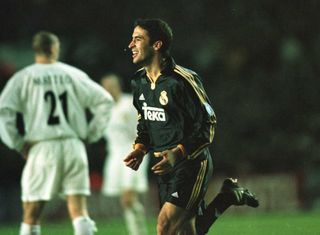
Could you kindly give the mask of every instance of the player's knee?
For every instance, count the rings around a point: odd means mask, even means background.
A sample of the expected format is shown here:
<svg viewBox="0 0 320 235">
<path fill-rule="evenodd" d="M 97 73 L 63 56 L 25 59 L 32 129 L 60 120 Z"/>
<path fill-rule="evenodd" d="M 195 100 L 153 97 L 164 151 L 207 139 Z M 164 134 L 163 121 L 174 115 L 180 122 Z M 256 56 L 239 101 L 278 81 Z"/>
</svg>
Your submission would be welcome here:
<svg viewBox="0 0 320 235">
<path fill-rule="evenodd" d="M 31 204 L 33 205 L 24 206 L 24 208 L 23 219 L 24 223 L 31 224 L 39 224 L 40 222 L 40 216 L 42 211 L 42 207 L 41 206 L 36 204 Z"/>
<path fill-rule="evenodd" d="M 162 235 L 167 234 L 168 228 L 169 230 L 169 225 L 167 221 L 167 223 L 163 222 L 159 222 L 158 220 L 157 227 L 157 235 Z"/>
<path fill-rule="evenodd" d="M 177 224 L 174 223 L 169 221 L 168 219 L 158 219 L 157 226 L 157 235 L 175 235 L 177 233 L 178 229 Z"/>
<path fill-rule="evenodd" d="M 131 208 L 133 205 L 134 201 L 130 198 L 122 198 L 121 203 L 122 207 L 125 208 Z"/>
<path fill-rule="evenodd" d="M 34 211 L 28 210 L 30 211 L 25 211 L 24 214 L 23 219 L 24 223 L 31 224 L 38 224 L 39 222 L 39 218 L 38 213 L 37 213 Z"/>
<path fill-rule="evenodd" d="M 135 193 L 130 191 L 126 192 L 124 192 L 121 198 L 121 204 L 123 208 L 131 208 L 137 199 Z"/>
<path fill-rule="evenodd" d="M 190 221 L 185 223 L 180 230 L 180 234 L 183 235 L 181 234 L 193 235 L 197 234 L 194 222 L 194 220 L 190 220 Z"/>
</svg>

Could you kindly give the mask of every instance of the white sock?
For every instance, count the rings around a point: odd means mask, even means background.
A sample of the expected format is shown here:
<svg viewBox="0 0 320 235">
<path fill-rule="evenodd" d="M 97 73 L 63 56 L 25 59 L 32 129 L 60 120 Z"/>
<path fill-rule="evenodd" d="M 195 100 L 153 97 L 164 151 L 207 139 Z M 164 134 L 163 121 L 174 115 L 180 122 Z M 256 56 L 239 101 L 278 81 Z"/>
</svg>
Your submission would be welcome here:
<svg viewBox="0 0 320 235">
<path fill-rule="evenodd" d="M 41 233 L 41 229 L 40 225 L 32 225 L 24 223 L 21 223 L 19 235 L 40 235 Z"/>
<path fill-rule="evenodd" d="M 97 232 L 97 229 L 94 221 L 89 218 L 90 217 L 85 216 L 81 216 L 79 217 L 78 217 L 73 220 L 74 234 L 77 235 L 93 235 L 94 232 Z"/>
<path fill-rule="evenodd" d="M 147 235 L 147 231 L 145 219 L 144 209 L 142 205 L 138 202 L 135 202 L 132 207 L 133 208 L 128 208 L 124 210 L 124 215 L 128 231 L 129 234 L 132 235 Z"/>
</svg>

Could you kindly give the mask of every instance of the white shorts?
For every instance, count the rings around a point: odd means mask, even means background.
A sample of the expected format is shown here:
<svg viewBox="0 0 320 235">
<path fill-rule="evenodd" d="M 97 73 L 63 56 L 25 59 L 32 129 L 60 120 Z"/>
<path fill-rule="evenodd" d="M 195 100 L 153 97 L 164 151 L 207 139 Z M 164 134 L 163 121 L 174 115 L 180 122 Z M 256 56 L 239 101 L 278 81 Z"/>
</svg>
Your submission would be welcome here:
<svg viewBox="0 0 320 235">
<path fill-rule="evenodd" d="M 143 193 L 147 191 L 148 187 L 148 180 L 147 176 L 149 157 L 150 156 L 146 155 L 142 163 L 137 171 L 132 170 L 131 168 L 127 167 L 123 161 L 124 158 L 128 152 L 122 153 L 118 153 L 122 151 L 121 150 L 117 152 L 114 151 L 110 153 L 106 160 L 104 168 L 104 175 L 102 189 L 102 193 L 107 196 L 121 196 L 122 192 L 131 190 L 139 193 Z"/>
<path fill-rule="evenodd" d="M 83 143 L 78 139 L 73 139 L 56 140 L 51 140 L 40 142 L 35 145 L 30 149 L 27 161 L 22 174 L 22 201 L 37 201 L 42 200 L 47 201 L 58 195 L 64 196 L 67 195 L 90 195 L 90 189 L 88 163 L 86 151 Z"/>
</svg>

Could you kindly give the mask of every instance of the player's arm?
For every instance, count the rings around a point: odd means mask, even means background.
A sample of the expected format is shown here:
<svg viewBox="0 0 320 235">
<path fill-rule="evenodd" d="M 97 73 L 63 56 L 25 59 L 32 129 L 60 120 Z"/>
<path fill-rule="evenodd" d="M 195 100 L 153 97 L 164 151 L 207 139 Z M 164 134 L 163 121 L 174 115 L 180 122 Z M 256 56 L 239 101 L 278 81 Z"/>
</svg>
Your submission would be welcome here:
<svg viewBox="0 0 320 235">
<path fill-rule="evenodd" d="M 23 137 L 19 132 L 17 126 L 17 112 L 22 112 L 22 106 L 20 101 L 21 87 L 21 83 L 18 79 L 18 75 L 16 75 L 10 79 L 4 88 L 1 94 L 0 99 L 0 131 L 1 139 L 8 147 L 17 151 L 21 153 L 22 150 L 25 144 Z"/>
<path fill-rule="evenodd" d="M 188 117 L 189 123 L 185 123 L 189 128 L 187 134 L 180 144 L 180 148 L 183 153 L 188 159 L 192 159 L 196 157 L 206 147 L 211 143 L 213 139 L 215 123 L 216 123 L 215 115 L 201 83 L 197 87 L 199 93 L 203 94 L 203 100 L 200 99 L 194 88 L 189 84 L 185 82 L 184 97 L 184 109 Z"/>
<path fill-rule="evenodd" d="M 79 82 L 76 89 L 77 89 L 78 96 L 83 106 L 89 109 L 93 116 L 89 123 L 88 130 L 87 139 L 88 143 L 92 143 L 98 141 L 104 134 L 106 130 L 110 117 L 111 113 L 111 109 L 114 103 L 112 96 L 108 92 L 95 82 L 91 80 L 91 79 L 87 77 L 83 77 Z"/>
<path fill-rule="evenodd" d="M 146 155 L 149 150 L 149 138 L 147 130 L 145 126 L 144 121 L 141 117 L 140 113 L 138 116 L 137 132 L 137 136 L 134 144 L 133 145 L 133 151 L 132 151 L 125 157 L 124 161 L 126 165 L 134 170 L 138 170 L 139 167 L 142 162 L 145 155 Z"/>
<path fill-rule="evenodd" d="M 149 134 L 146 122 L 144 118 L 143 117 L 143 111 L 139 103 L 138 97 L 140 96 L 140 92 L 136 82 L 135 80 L 132 80 L 132 84 L 131 82 L 133 93 L 133 105 L 136 109 L 138 113 L 138 114 L 137 135 L 135 141 L 135 148 L 141 148 L 145 151 L 148 152 L 150 147 L 150 141 Z"/>
<path fill-rule="evenodd" d="M 137 170 L 142 162 L 144 157 L 149 150 L 150 142 L 150 140 L 147 128 L 144 120 L 141 114 L 141 111 L 138 102 L 135 97 L 137 97 L 137 95 L 134 95 L 133 104 L 134 106 L 138 111 L 137 136 L 133 145 L 133 151 L 128 154 L 125 158 L 124 161 L 126 165 L 134 170 Z M 133 88 L 133 93 L 135 94 L 136 90 L 134 89 Z"/>
<path fill-rule="evenodd" d="M 149 139 L 148 134 L 146 130 L 146 128 L 140 114 L 139 115 L 137 129 L 137 136 L 134 144 L 133 145 L 133 151 L 132 151 L 125 157 L 124 161 L 126 165 L 134 170 L 137 170 L 142 162 L 144 157 L 149 150 L 148 145 L 149 147 Z"/>
<path fill-rule="evenodd" d="M 210 106 L 206 108 L 204 104 L 209 105 L 209 102 L 200 83 L 197 91 L 203 95 L 200 99 L 194 88 L 186 80 L 182 90 L 182 94 L 177 99 L 181 98 L 180 103 L 181 110 L 186 117 L 186 121 L 185 126 L 190 127 L 186 130 L 184 130 L 185 138 L 175 147 L 157 154 L 163 159 L 151 168 L 154 173 L 161 175 L 166 174 L 172 170 L 179 162 L 185 159 L 193 159 L 207 146 L 212 142 L 215 119 L 214 113 Z"/>
</svg>

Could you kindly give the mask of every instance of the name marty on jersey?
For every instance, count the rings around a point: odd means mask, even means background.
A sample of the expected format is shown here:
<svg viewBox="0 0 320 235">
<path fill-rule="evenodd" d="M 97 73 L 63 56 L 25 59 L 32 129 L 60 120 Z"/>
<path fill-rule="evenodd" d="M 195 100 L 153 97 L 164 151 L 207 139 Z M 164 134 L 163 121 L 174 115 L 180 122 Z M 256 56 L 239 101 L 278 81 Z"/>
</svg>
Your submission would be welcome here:
<svg viewBox="0 0 320 235">
<path fill-rule="evenodd" d="M 144 118 L 145 120 L 156 121 L 166 121 L 166 118 L 164 109 L 160 108 L 146 106 L 148 105 L 144 102 L 143 105 L 142 110 L 144 110 Z"/>
<path fill-rule="evenodd" d="M 68 84 L 72 83 L 72 80 L 70 76 L 62 74 L 61 75 L 57 74 L 52 74 L 54 75 L 46 75 L 41 77 L 37 77 L 33 78 L 33 83 L 36 85 L 48 85 L 55 84 L 59 85 Z"/>
</svg>

